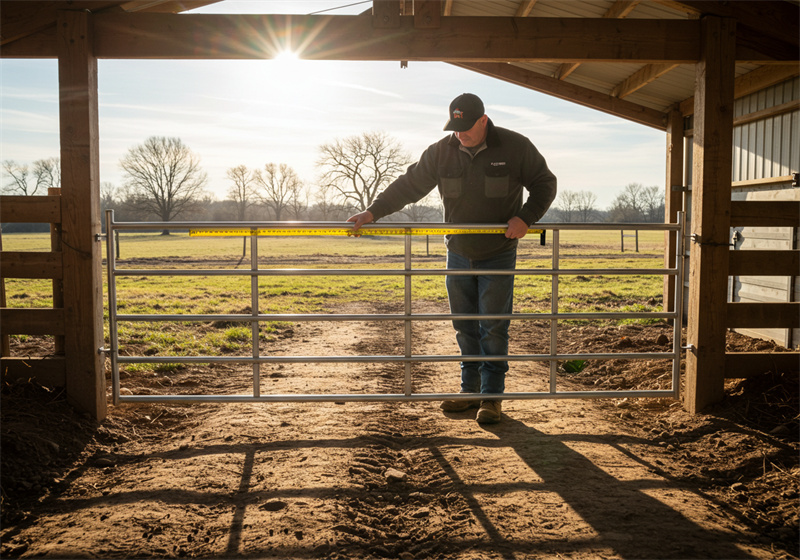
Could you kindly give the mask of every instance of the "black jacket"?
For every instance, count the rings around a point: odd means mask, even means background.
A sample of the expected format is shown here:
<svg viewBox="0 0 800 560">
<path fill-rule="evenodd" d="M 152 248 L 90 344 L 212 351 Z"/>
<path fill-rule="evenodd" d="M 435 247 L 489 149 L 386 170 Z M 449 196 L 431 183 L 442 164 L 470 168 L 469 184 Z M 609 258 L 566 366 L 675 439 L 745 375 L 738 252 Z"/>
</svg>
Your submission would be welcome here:
<svg viewBox="0 0 800 560">
<path fill-rule="evenodd" d="M 544 215 L 555 197 L 557 180 L 548 168 L 544 158 L 527 138 L 515 132 L 495 126 L 489 119 L 485 147 L 473 155 L 461 145 L 453 133 L 428 147 L 417 162 L 379 194 L 368 209 L 377 220 L 422 199 L 437 185 L 444 204 L 444 221 L 448 223 L 478 224 L 503 224 L 516 215 L 530 226 Z M 503 234 L 458 234 L 446 236 L 447 249 L 471 259 L 484 259 L 516 247 L 517 240 L 506 239 Z M 530 192 L 523 205 L 523 192 L 526 188 Z"/>
</svg>

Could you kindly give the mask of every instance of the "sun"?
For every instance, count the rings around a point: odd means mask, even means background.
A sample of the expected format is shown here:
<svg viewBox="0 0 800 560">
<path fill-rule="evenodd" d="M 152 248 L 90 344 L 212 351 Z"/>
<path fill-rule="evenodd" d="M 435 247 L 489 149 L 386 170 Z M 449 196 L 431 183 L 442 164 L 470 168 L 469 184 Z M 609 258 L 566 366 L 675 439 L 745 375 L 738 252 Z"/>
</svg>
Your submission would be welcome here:
<svg viewBox="0 0 800 560">
<path fill-rule="evenodd" d="M 284 64 L 288 66 L 300 60 L 299 55 L 295 52 L 289 49 L 286 49 L 279 52 L 274 56 L 274 60 L 279 63 Z"/>
</svg>

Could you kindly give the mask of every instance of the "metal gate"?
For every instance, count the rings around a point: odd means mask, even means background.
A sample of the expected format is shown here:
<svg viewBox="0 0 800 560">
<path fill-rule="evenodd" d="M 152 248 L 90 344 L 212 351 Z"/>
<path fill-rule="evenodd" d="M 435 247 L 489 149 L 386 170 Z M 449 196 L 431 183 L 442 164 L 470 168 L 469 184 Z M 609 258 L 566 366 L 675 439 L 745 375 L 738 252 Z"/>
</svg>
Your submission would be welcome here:
<svg viewBox="0 0 800 560">
<path fill-rule="evenodd" d="M 411 242 L 413 235 L 450 232 L 491 233 L 505 230 L 506 224 L 389 223 L 364 225 L 359 232 L 366 235 L 399 234 L 405 237 L 405 269 L 268 269 L 258 267 L 258 242 L 260 234 L 305 235 L 311 234 L 345 235 L 352 231 L 351 225 L 340 222 L 114 222 L 113 211 L 106 211 L 106 220 L 110 355 L 112 374 L 113 402 L 213 402 L 410 401 L 484 398 L 489 395 L 454 393 L 413 393 L 412 388 L 412 365 L 416 363 L 478 361 L 549 362 L 549 390 L 540 392 L 514 392 L 502 394 L 502 399 L 666 397 L 679 398 L 683 279 L 683 260 L 684 216 L 681 212 L 675 224 L 560 224 L 536 224 L 540 231 L 550 231 L 552 238 L 552 269 L 478 270 L 416 269 L 412 267 Z M 260 277 L 277 275 L 362 276 L 404 276 L 404 314 L 286 314 L 260 312 L 257 283 Z M 551 313 L 517 313 L 498 315 L 412 313 L 412 278 L 421 275 L 542 275 L 551 277 Z M 117 307 L 117 278 L 124 276 L 250 276 L 251 314 L 122 314 Z M 183 230 L 214 230 L 237 236 L 250 235 L 250 269 L 118 269 L 114 239 L 116 233 L 124 231 Z M 317 356 L 265 356 L 259 350 L 259 324 L 266 321 L 365 321 L 403 322 L 405 347 L 403 355 Z M 453 321 L 480 318 L 550 321 L 549 353 L 496 356 L 412 355 L 412 324 L 416 321 Z M 123 356 L 119 354 L 118 323 L 138 321 L 152 322 L 167 321 L 205 322 L 218 321 L 250 323 L 252 336 L 252 356 Z M 270 363 L 373 363 L 391 362 L 404 364 L 404 393 L 370 394 L 261 394 L 260 365 Z M 564 230 L 619 230 L 628 229 L 665 231 L 678 237 L 675 268 L 568 268 L 560 267 L 560 232 Z M 672 277 L 675 285 L 675 310 L 660 312 L 559 312 L 559 277 L 567 275 L 658 275 Z M 232 395 L 120 395 L 120 364 L 151 363 L 212 363 L 216 362 L 252 364 L 252 394 Z M 673 324 L 673 344 L 670 352 L 560 354 L 557 345 L 557 325 L 560 320 L 587 320 L 666 319 Z M 557 370 L 560 360 L 667 359 L 672 360 L 672 376 L 670 389 L 630 390 L 562 391 L 557 388 Z"/>
</svg>

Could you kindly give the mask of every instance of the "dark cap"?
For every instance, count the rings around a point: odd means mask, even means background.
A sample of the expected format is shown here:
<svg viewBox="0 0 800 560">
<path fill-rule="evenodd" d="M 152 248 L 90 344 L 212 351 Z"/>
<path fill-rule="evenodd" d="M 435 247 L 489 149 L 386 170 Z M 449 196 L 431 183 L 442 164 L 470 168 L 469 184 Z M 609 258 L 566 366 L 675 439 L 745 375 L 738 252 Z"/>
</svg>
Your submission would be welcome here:
<svg viewBox="0 0 800 560">
<path fill-rule="evenodd" d="M 472 128 L 475 124 L 484 114 L 484 107 L 483 103 L 479 97 L 470 93 L 464 93 L 455 98 L 451 103 L 449 109 L 449 119 L 444 128 L 445 131 L 463 132 Z"/>
</svg>

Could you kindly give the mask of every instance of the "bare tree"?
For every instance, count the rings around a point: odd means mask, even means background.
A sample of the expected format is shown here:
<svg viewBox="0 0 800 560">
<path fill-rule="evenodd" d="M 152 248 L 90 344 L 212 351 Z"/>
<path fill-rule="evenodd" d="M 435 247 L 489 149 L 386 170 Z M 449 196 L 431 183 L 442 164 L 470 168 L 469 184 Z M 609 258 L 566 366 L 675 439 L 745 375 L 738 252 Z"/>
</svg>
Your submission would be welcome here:
<svg viewBox="0 0 800 560">
<path fill-rule="evenodd" d="M 595 213 L 596 211 L 596 207 L 597 197 L 593 192 L 584 190 L 577 193 L 576 210 L 581 222 L 589 222 Z"/>
<path fill-rule="evenodd" d="M 239 221 L 244 221 L 246 218 L 247 210 L 251 204 L 255 194 L 254 173 L 249 171 L 245 165 L 240 165 L 228 169 L 226 173 L 227 177 L 232 183 L 228 191 L 228 199 L 233 201 L 236 211 L 236 216 Z M 243 235 L 242 257 L 246 256 L 247 237 Z"/>
<path fill-rule="evenodd" d="M 665 197 L 660 187 L 656 186 L 651 186 L 643 189 L 642 197 L 643 199 L 643 213 L 647 222 L 657 223 L 664 221 L 665 209 Z"/>
<path fill-rule="evenodd" d="M 284 211 L 289 207 L 296 191 L 302 188 L 302 183 L 293 168 L 285 164 L 267 163 L 263 170 L 257 170 L 254 174 L 254 181 L 257 186 L 257 196 L 261 203 L 272 209 L 276 221 L 282 220 Z"/>
<path fill-rule="evenodd" d="M 321 218 L 321 220 L 326 221 L 331 219 L 338 209 L 338 208 L 333 199 L 332 194 L 333 187 L 327 184 L 322 184 L 317 187 L 314 196 L 316 203 L 314 207 Z"/>
<path fill-rule="evenodd" d="M 572 222 L 576 216 L 578 211 L 578 202 L 579 194 L 575 191 L 566 189 L 559 191 L 555 203 L 555 207 L 559 210 L 561 217 L 561 221 L 566 222 Z"/>
<path fill-rule="evenodd" d="M 347 202 L 354 205 L 360 210 L 366 209 L 373 201 L 378 192 L 403 172 L 411 160 L 410 156 L 404 151 L 398 141 L 379 131 L 364 133 L 342 139 L 338 139 L 331 143 L 320 146 L 320 157 L 316 165 L 322 170 L 321 182 L 330 186 Z"/>
<path fill-rule="evenodd" d="M 245 165 L 239 165 L 227 170 L 227 178 L 231 181 L 232 185 L 228 191 L 228 199 L 233 201 L 235 205 L 237 219 L 243 222 L 246 218 L 247 210 L 251 205 L 255 196 L 255 177 L 253 172 L 249 171 Z"/>
<path fill-rule="evenodd" d="M 629 183 L 615 199 L 609 211 L 609 220 L 615 222 L 639 222 L 645 220 L 645 189 L 641 183 Z"/>
<path fill-rule="evenodd" d="M 46 188 L 61 188 L 61 173 L 60 158 L 56 157 L 51 158 L 43 159 L 35 161 L 33 165 L 33 173 L 38 182 L 42 184 Z"/>
<path fill-rule="evenodd" d="M 294 191 L 291 196 L 288 205 L 292 212 L 295 220 L 301 220 L 308 210 L 309 204 L 309 196 L 308 189 L 301 183 L 299 188 Z"/>
<path fill-rule="evenodd" d="M 60 159 L 54 157 L 35 161 L 31 168 L 26 164 L 21 164 L 13 160 L 5 160 L 2 165 L 4 173 L 7 177 L 7 181 L 3 186 L 4 192 L 26 196 L 30 196 L 38 194 L 47 194 L 48 188 L 61 186 Z"/>
<path fill-rule="evenodd" d="M 150 137 L 142 144 L 130 149 L 119 163 L 125 174 L 125 185 L 136 206 L 159 217 L 163 221 L 169 221 L 198 204 L 207 180 L 207 174 L 200 168 L 199 159 L 179 138 Z M 170 230 L 164 230 L 161 234 L 168 235 Z"/>
</svg>

